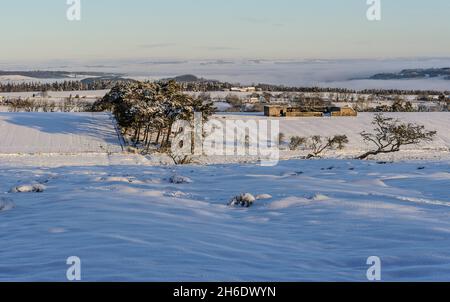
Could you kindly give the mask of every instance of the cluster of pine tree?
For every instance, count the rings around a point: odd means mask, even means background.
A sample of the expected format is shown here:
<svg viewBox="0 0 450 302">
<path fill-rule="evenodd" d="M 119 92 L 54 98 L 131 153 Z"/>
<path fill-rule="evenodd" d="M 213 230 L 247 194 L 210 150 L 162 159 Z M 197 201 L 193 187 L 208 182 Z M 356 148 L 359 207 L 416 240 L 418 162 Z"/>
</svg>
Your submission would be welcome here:
<svg viewBox="0 0 450 302">
<path fill-rule="evenodd" d="M 101 100 L 94 104 L 94 110 L 99 111 L 109 110 L 113 112 L 124 136 L 130 138 L 135 146 L 139 146 L 146 150 L 153 144 L 166 148 L 170 147 L 171 142 L 171 138 L 174 133 L 172 129 L 174 124 L 179 120 L 193 122 L 194 113 L 202 113 L 203 121 L 206 122 L 211 116 L 215 110 L 213 103 L 202 98 L 195 98 L 183 93 L 182 88 L 174 81 L 166 82 L 146 82 L 120 83 L 113 87 L 109 93 Z"/>
</svg>

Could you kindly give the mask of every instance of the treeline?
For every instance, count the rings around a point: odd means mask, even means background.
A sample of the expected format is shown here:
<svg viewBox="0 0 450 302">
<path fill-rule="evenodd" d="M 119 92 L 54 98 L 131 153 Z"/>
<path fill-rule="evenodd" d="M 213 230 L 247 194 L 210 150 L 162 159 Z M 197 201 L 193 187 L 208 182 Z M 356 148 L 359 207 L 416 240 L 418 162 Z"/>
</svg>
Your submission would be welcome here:
<svg viewBox="0 0 450 302">
<path fill-rule="evenodd" d="M 428 95 L 432 96 L 445 95 L 450 95 L 450 91 L 419 90 L 380 89 L 368 89 L 358 90 L 343 88 L 309 87 L 302 87 L 278 85 L 266 84 L 258 84 L 254 86 L 258 91 L 273 92 L 307 93 L 329 93 L 352 94 L 367 94 L 379 96 L 390 95 Z M 180 85 L 185 91 L 194 92 L 208 92 L 228 90 L 234 87 L 243 87 L 239 84 L 234 84 L 226 82 L 208 81 L 196 81 L 194 82 L 184 82 Z"/>
<path fill-rule="evenodd" d="M 230 83 L 225 82 L 209 81 L 195 81 L 193 82 L 183 82 L 179 83 L 183 91 L 192 92 L 209 92 L 220 91 L 229 90 L 233 87 L 236 87 L 236 84 L 234 85 Z"/>
<path fill-rule="evenodd" d="M 26 83 L 8 83 L 0 84 L 0 92 L 6 93 L 11 92 L 31 92 L 54 91 L 73 91 L 96 90 L 103 90 L 110 89 L 116 85 L 121 83 L 136 82 L 130 79 L 88 79 L 80 81 L 62 81 L 50 83 L 42 83 L 38 82 Z M 268 92 L 305 93 L 328 93 L 351 94 L 365 94 L 377 96 L 396 95 L 416 95 L 433 96 L 450 95 L 450 91 L 418 90 L 379 89 L 368 89 L 358 90 L 342 88 L 303 87 L 263 84 L 259 84 L 255 86 L 257 90 Z M 210 81 L 179 82 L 179 86 L 182 91 L 191 92 L 208 92 L 229 90 L 234 87 L 241 87 L 241 85 L 226 82 Z M 168 81 L 160 81 L 163 83 Z"/>
<path fill-rule="evenodd" d="M 274 92 L 290 92 L 313 93 L 330 93 L 353 94 L 359 94 L 382 95 L 450 95 L 450 91 L 444 91 L 422 90 L 409 90 L 387 89 L 368 89 L 358 90 L 342 88 L 333 88 L 311 87 L 291 87 L 279 85 L 261 84 L 257 84 L 256 88 L 263 91 Z"/>
<path fill-rule="evenodd" d="M 113 87 L 109 93 L 101 100 L 97 101 L 94 105 L 94 111 L 112 111 L 125 137 L 129 138 L 135 146 L 148 150 L 152 144 L 156 144 L 161 148 L 167 149 L 171 146 L 172 128 L 177 121 L 182 120 L 192 122 L 195 113 L 202 113 L 203 121 L 206 122 L 215 110 L 213 103 L 202 98 L 195 98 L 183 93 L 181 86 L 174 81 L 156 83 L 150 82 L 120 83 Z"/>
<path fill-rule="evenodd" d="M 12 99 L 2 102 L 2 105 L 7 107 L 9 112 L 89 112 L 93 111 L 93 106 L 92 102 L 78 100 L 68 99 L 56 102 L 50 102 L 46 100 L 41 100 L 23 99 L 19 98 L 17 99 Z"/>
<path fill-rule="evenodd" d="M 106 80 L 100 79 L 102 80 L 76 81 L 60 81 L 49 83 L 33 82 L 25 83 L 8 83 L 0 84 L 0 92 L 4 93 L 17 92 L 33 92 L 56 91 L 74 91 L 97 90 L 102 90 L 111 89 L 115 85 L 122 82 L 127 82 L 124 80 Z"/>
</svg>

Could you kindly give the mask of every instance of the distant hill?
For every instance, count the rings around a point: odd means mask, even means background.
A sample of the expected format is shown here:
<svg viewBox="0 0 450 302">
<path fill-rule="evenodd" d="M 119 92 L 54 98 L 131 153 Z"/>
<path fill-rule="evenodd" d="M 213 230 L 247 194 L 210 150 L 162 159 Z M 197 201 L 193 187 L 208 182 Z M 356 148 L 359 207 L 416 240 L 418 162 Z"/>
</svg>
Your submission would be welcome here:
<svg viewBox="0 0 450 302">
<path fill-rule="evenodd" d="M 205 82 L 219 82 L 215 80 L 211 80 L 197 77 L 197 76 L 189 74 L 185 74 L 187 75 L 182 75 L 171 78 L 167 78 L 162 80 L 165 81 L 174 80 L 181 83 L 186 83 Z"/>
<path fill-rule="evenodd" d="M 447 80 L 450 80 L 450 68 L 432 68 L 428 69 L 407 69 L 403 70 L 398 73 L 383 73 L 377 74 L 369 78 L 373 80 L 385 80 L 408 79 L 417 79 L 436 78 L 441 77 Z"/>
</svg>

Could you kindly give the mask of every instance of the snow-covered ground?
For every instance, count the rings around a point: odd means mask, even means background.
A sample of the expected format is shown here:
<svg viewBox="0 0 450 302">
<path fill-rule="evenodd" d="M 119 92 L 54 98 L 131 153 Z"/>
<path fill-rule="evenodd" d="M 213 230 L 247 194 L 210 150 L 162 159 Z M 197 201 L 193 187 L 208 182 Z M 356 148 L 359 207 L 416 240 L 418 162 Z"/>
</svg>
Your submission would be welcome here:
<svg viewBox="0 0 450 302">
<path fill-rule="evenodd" d="M 381 165 L 371 162 L 336 160 L 316 161 L 285 161 L 274 167 L 260 167 L 256 165 L 238 165 L 159 167 L 132 165 L 84 167 L 38 168 L 8 167 L 0 168 L 0 202 L 5 205 L 0 213 L 0 281 L 46 280 L 65 281 L 67 267 L 66 258 L 77 255 L 82 261 L 82 278 L 86 281 L 273 281 L 343 281 L 366 281 L 367 261 L 368 256 L 379 256 L 382 261 L 382 277 L 384 281 L 450 280 L 450 162 L 416 162 Z M 235 195 L 243 192 L 272 195 L 271 199 L 258 200 L 253 207 L 247 209 L 227 207 L 227 203 Z M 17 186 L 38 184 L 45 189 L 43 193 L 6 193 Z M 188 177 L 192 183 L 174 184 L 168 180 L 174 175 Z"/>
<path fill-rule="evenodd" d="M 121 153 L 122 149 L 112 118 L 106 114 L 78 113 L 0 113 L 0 163 L 11 166 L 20 165 L 62 166 L 83 164 L 84 165 L 136 163 L 150 165 L 173 162 L 165 156 L 154 155 L 146 157 Z M 212 118 L 222 123 L 228 121 L 242 121 L 251 126 L 253 121 L 279 121 L 280 132 L 284 134 L 286 143 L 281 146 L 278 157 L 282 160 L 299 158 L 307 155 L 312 150 L 304 149 L 290 151 L 288 144 L 292 136 L 310 137 L 317 134 L 323 137 L 346 134 L 350 143 L 342 150 L 331 150 L 324 154 L 324 158 L 350 159 L 367 151 L 370 147 L 361 139 L 360 132 L 364 130 L 371 131 L 374 113 L 361 113 L 357 118 L 269 118 L 256 114 L 218 114 Z M 450 113 L 397 113 L 387 115 L 408 122 L 423 124 L 427 129 L 437 131 L 437 135 L 433 142 L 414 146 L 407 146 L 399 153 L 380 155 L 376 159 L 389 161 L 408 160 L 450 160 Z M 216 155 L 193 157 L 194 162 L 205 164 L 240 163 L 259 161 L 257 156 L 245 156 L 245 132 L 236 138 L 228 132 L 225 143 L 229 146 L 234 146 L 236 139 L 242 150 L 227 156 Z M 216 150 L 212 150 L 205 144 L 205 152 L 211 154 Z M 224 137 L 217 137 L 219 142 Z M 227 131 L 233 130 L 232 126 Z"/>
<path fill-rule="evenodd" d="M 275 167 L 262 167 L 253 163 L 178 166 L 158 165 L 160 157 L 123 153 L 113 122 L 107 114 L 27 113 L 1 113 L 0 118 L 0 187 L 0 281 L 66 281 L 67 257 L 76 256 L 82 260 L 82 280 L 90 281 L 366 281 L 367 257 L 378 256 L 382 261 L 382 277 L 384 281 L 450 281 L 450 160 L 444 158 L 449 147 L 448 114 L 400 116 L 403 120 L 418 122 L 438 131 L 438 138 L 431 149 L 422 149 L 421 153 L 434 155 L 441 160 L 403 161 L 388 163 L 342 159 L 280 161 Z M 357 146 L 356 134 L 370 124 L 370 115 L 357 118 L 315 119 L 287 119 L 281 121 L 281 128 L 287 135 L 332 134 L 349 134 L 352 146 Z M 242 193 L 266 194 L 250 208 L 235 208 L 227 205 L 232 198 Z M 252 118 L 252 116 L 226 115 L 227 118 Z M 399 159 L 409 159 L 406 151 Z"/>
<path fill-rule="evenodd" d="M 264 117 L 261 113 L 249 114 L 241 114 L 227 113 L 225 114 L 217 114 L 214 119 L 223 124 L 227 134 L 226 145 L 233 145 L 235 138 L 233 124 L 227 124 L 231 121 L 240 121 L 239 127 L 241 132 L 237 136 L 237 141 L 240 145 L 241 152 L 237 155 L 245 154 L 245 132 L 243 127 L 248 127 L 250 133 L 256 133 L 254 129 L 260 121 L 279 122 L 279 132 L 285 135 L 285 141 L 280 148 L 279 159 L 288 159 L 297 158 L 308 155 L 311 150 L 301 148 L 295 151 L 290 151 L 288 145 L 292 136 L 309 137 L 318 135 L 324 138 L 336 135 L 346 135 L 350 141 L 343 150 L 333 150 L 325 152 L 324 157 L 333 158 L 353 158 L 368 151 L 370 147 L 362 138 L 360 134 L 363 131 L 373 132 L 374 125 L 371 124 L 376 113 L 360 113 L 358 117 L 290 118 L 274 118 Z M 450 112 L 440 113 L 388 113 L 384 116 L 395 118 L 405 123 L 415 123 L 423 125 L 430 131 L 438 131 L 434 141 L 417 145 L 405 146 L 401 152 L 377 156 L 377 159 L 388 160 L 446 159 L 450 160 Z M 246 156 L 209 156 L 211 157 L 198 159 L 204 163 L 214 163 L 251 161 L 252 157 Z M 216 141 L 220 141 L 222 130 L 214 130 L 213 135 Z M 258 147 L 255 140 L 250 147 L 254 149 Z M 205 146 L 205 150 L 210 154 L 214 153 Z M 263 123 L 257 127 L 265 127 Z"/>
<path fill-rule="evenodd" d="M 107 114 L 77 113 L 0 113 L 0 154 L 29 154 L 44 153 L 49 154 L 53 153 L 57 154 L 102 153 L 110 153 L 121 152 L 122 149 L 111 116 Z"/>
<path fill-rule="evenodd" d="M 56 100 L 60 100 L 71 97 L 74 98 L 77 96 L 84 99 L 91 99 L 95 100 L 104 97 L 110 90 L 85 90 L 81 91 L 47 91 L 47 99 L 52 101 Z M 11 98 L 30 98 L 38 96 L 42 93 L 40 92 L 3 92 L 5 93 L 0 93 L 0 97 Z"/>
</svg>

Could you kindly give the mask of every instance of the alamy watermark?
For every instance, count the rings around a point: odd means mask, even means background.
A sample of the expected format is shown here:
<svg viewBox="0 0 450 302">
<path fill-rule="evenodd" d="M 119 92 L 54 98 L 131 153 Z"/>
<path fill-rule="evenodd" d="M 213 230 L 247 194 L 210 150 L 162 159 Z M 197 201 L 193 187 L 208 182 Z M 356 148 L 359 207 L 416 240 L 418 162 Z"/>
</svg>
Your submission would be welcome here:
<svg viewBox="0 0 450 302">
<path fill-rule="evenodd" d="M 67 0 L 67 5 L 69 6 L 66 13 L 67 20 L 72 21 L 80 21 L 81 19 L 81 0 Z"/>
<path fill-rule="evenodd" d="M 381 4 L 381 0 L 366 0 L 366 2 L 369 7 L 366 12 L 366 16 L 369 21 L 380 21 L 382 17 Z M 66 13 L 67 20 L 72 21 L 81 21 L 81 0 L 66 0 L 67 5 L 69 6 Z"/>
<path fill-rule="evenodd" d="M 370 266 L 368 270 L 366 275 L 368 280 L 371 281 L 380 281 L 382 280 L 381 261 L 380 257 L 374 256 L 372 256 L 367 259 L 367 263 L 366 264 Z"/>
<path fill-rule="evenodd" d="M 367 4 L 369 7 L 366 14 L 368 20 L 371 21 L 380 21 L 382 16 L 381 13 L 381 0 L 367 0 Z"/>
<path fill-rule="evenodd" d="M 195 113 L 193 121 L 180 121 L 174 125 L 172 130 L 175 135 L 171 148 L 171 153 L 180 156 L 199 156 L 203 155 L 207 156 L 236 157 L 248 157 L 259 160 L 261 166 L 274 166 L 278 164 L 280 151 L 279 144 L 280 129 L 278 120 L 258 119 L 247 119 L 243 120 L 235 119 L 213 119 L 204 123 L 202 113 Z"/>
<path fill-rule="evenodd" d="M 369 267 L 366 273 L 367 281 L 382 281 L 382 263 L 380 257 L 376 256 L 369 256 L 366 263 Z M 81 274 L 81 259 L 76 256 L 72 256 L 67 258 L 66 263 L 69 267 L 66 272 L 66 277 L 68 281 L 82 281 Z"/>
<path fill-rule="evenodd" d="M 66 272 L 66 277 L 68 281 L 81 281 L 81 259 L 76 256 L 72 256 L 68 258 L 67 257 L 66 264 L 70 266 L 69 267 Z"/>
</svg>

